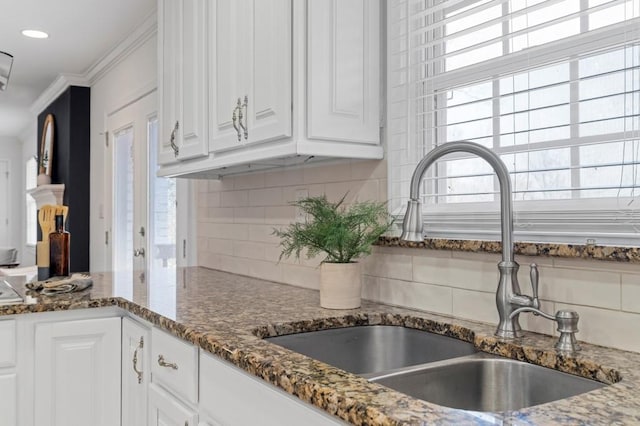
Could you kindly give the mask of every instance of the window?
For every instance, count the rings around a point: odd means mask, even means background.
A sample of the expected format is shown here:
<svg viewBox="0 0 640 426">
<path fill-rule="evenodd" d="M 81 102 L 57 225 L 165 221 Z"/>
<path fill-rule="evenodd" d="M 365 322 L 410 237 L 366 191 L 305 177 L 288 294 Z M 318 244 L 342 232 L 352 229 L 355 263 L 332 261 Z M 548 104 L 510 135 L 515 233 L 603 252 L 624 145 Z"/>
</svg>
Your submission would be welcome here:
<svg viewBox="0 0 640 426">
<path fill-rule="evenodd" d="M 26 244 L 30 246 L 35 246 L 37 241 L 37 207 L 36 202 L 30 194 L 26 193 L 26 216 Z M 26 161 L 25 168 L 25 186 L 26 190 L 34 189 L 37 185 L 37 169 L 38 165 L 35 156 Z"/>
<path fill-rule="evenodd" d="M 640 245 L 640 0 L 396 0 L 389 3 L 388 111 L 389 117 L 389 153 L 391 209 L 401 215 L 408 198 L 409 180 L 417 162 L 433 147 L 452 141 L 468 140 L 482 144 L 500 155 L 511 173 L 515 215 L 514 229 L 518 240 L 626 245 Z M 498 183 L 489 165 L 483 160 L 463 153 L 442 158 L 427 173 L 421 187 L 426 232 L 432 237 L 498 239 Z"/>
</svg>

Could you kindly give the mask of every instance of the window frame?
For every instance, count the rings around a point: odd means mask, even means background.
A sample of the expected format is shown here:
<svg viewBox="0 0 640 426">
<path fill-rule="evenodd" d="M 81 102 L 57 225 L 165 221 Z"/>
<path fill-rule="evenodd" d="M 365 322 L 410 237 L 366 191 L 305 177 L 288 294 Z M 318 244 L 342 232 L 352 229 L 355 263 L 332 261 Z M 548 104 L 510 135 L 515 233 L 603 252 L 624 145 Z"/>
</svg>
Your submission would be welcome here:
<svg viewBox="0 0 640 426">
<path fill-rule="evenodd" d="M 524 201 L 514 199 L 514 234 L 516 239 L 521 241 L 633 246 L 640 245 L 639 233 L 640 225 L 640 197 L 630 197 Z M 632 19 L 524 50 L 430 77 L 431 93 L 473 83 L 490 81 L 499 84 L 500 77 L 552 64 L 572 56 L 567 62 L 577 62 L 582 55 L 629 44 L 631 33 L 634 44 L 640 40 L 640 17 Z M 459 239 L 498 240 L 500 235 L 499 216 L 499 199 L 492 202 L 482 203 L 440 204 L 435 211 L 431 205 L 423 206 L 423 215 L 427 237 Z M 390 212 L 401 222 L 404 212 L 408 192 L 407 157 L 415 153 L 419 158 L 412 159 L 415 165 L 434 145 L 430 141 L 415 149 L 420 143 L 408 143 L 415 148 L 410 152 L 394 152 L 388 159 L 389 176 Z M 416 137 L 417 106 L 408 98 L 406 109 L 406 132 L 408 138 Z M 405 93 L 411 93 L 411 85 L 416 83 L 409 78 L 411 68 L 410 57 L 412 51 L 410 37 L 407 33 L 405 43 L 408 74 L 404 81 Z M 397 80 L 392 79 L 391 61 L 400 53 L 392 48 L 388 48 L 388 91 L 397 86 Z M 398 27 L 398 13 L 389 13 L 388 29 Z M 398 46 L 397 33 L 387 35 L 389 46 Z M 397 101 L 396 96 L 389 96 L 387 103 L 387 112 L 391 111 Z M 406 12 L 407 27 L 410 26 L 410 0 L 406 0 Z M 395 150 L 394 136 L 388 138 L 388 153 Z M 429 177 L 442 172 L 433 166 L 425 176 Z M 433 111 L 433 103 L 426 105 L 425 111 Z M 462 6 L 474 3 L 468 0 L 459 2 Z M 398 174 L 403 187 L 398 191 Z M 429 95 L 425 94 L 426 103 L 432 102 Z M 494 176 L 494 188 L 497 189 L 497 180 Z M 391 123 L 394 117 L 388 117 L 387 123 Z M 500 154 L 510 150 L 498 149 Z M 455 159 L 455 154 L 444 158 Z M 579 125 L 571 120 L 570 126 Z M 398 0 L 395 5 L 404 3 Z"/>
</svg>

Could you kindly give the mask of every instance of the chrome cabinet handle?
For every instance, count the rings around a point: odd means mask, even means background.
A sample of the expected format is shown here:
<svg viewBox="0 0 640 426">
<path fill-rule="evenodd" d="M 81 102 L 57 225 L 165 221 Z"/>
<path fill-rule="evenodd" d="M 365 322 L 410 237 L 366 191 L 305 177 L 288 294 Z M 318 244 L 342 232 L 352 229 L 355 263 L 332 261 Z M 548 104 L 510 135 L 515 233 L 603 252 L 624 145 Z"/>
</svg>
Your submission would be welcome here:
<svg viewBox="0 0 640 426">
<path fill-rule="evenodd" d="M 143 348 L 144 344 L 143 336 L 142 338 L 141 336 L 139 343 L 134 352 L 132 362 L 133 366 L 133 370 L 136 374 L 137 376 L 138 384 L 142 383 L 143 376 L 143 372 L 139 370 L 138 369 L 137 365 L 138 357 L 138 350 Z"/>
<path fill-rule="evenodd" d="M 176 363 L 172 363 L 166 362 L 163 355 L 159 355 L 158 358 L 158 364 L 163 367 L 171 368 L 175 370 L 179 369 L 178 368 L 178 366 Z"/>
<path fill-rule="evenodd" d="M 239 124 L 243 131 L 244 139 L 247 140 L 248 138 L 248 95 L 245 95 L 243 104 L 240 104 L 240 97 L 238 100 L 238 105 L 240 108 L 240 113 Z M 245 112 L 244 115 L 245 121 L 243 125 L 242 122 L 243 115 L 242 111 L 243 107 Z"/>
<path fill-rule="evenodd" d="M 177 157 L 179 154 L 179 147 L 175 144 L 176 132 L 178 131 L 179 127 L 179 121 L 176 121 L 174 128 L 171 133 L 170 138 L 170 145 L 174 152 L 174 156 Z"/>
<path fill-rule="evenodd" d="M 242 123 L 242 115 L 241 102 L 240 98 L 238 98 L 236 107 L 233 110 L 232 117 L 232 121 L 234 129 L 236 130 L 238 141 L 241 141 L 241 133 L 237 123 L 239 117 L 240 126 L 242 126 L 241 121 Z"/>
</svg>

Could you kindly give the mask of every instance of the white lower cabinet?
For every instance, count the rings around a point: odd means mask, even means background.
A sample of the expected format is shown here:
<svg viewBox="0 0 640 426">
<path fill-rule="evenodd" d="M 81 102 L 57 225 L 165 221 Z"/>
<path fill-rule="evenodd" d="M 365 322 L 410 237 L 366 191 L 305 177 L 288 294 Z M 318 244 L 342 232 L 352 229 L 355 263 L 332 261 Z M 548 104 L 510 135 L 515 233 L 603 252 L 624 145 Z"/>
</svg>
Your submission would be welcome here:
<svg viewBox="0 0 640 426">
<path fill-rule="evenodd" d="M 84 320 L 40 323 L 35 326 L 35 423 L 38 426 L 115 426 L 120 424 L 120 355 L 121 317 Z"/>
<path fill-rule="evenodd" d="M 136 321 L 125 317 L 122 321 L 122 373 L 121 377 L 122 383 L 122 426 L 139 426 L 147 424 L 148 389 L 151 376 L 150 361 L 150 329 Z"/>
<path fill-rule="evenodd" d="M 2 320 L 0 323 L 0 412 L 1 424 L 11 426 L 17 425 L 17 406 L 18 402 L 17 397 L 16 350 L 16 325 L 15 320 Z"/>
<path fill-rule="evenodd" d="M 2 425 L 13 426 L 17 425 L 17 375 L 14 373 L 10 373 L 6 374 L 0 374 L 0 416 L 2 419 Z"/>
<path fill-rule="evenodd" d="M 211 426 L 223 425 L 228 426 L 256 425 L 269 426 L 292 426 L 303 425 L 307 426 L 336 425 L 344 424 L 337 419 L 308 404 L 302 402 L 296 398 L 222 360 L 201 352 L 200 361 L 200 413 L 202 419 L 209 419 Z"/>
<path fill-rule="evenodd" d="M 149 388 L 149 398 L 148 425 L 151 426 L 197 426 L 198 416 L 194 410 L 184 405 L 174 396 L 155 384 L 151 384 Z"/>
<path fill-rule="evenodd" d="M 304 426 L 337 425 L 344 424 L 340 420 L 257 378 L 235 366 L 120 309 L 104 308 L 20 315 L 0 320 L 0 425 L 5 426 L 239 426 L 251 425 Z"/>
</svg>

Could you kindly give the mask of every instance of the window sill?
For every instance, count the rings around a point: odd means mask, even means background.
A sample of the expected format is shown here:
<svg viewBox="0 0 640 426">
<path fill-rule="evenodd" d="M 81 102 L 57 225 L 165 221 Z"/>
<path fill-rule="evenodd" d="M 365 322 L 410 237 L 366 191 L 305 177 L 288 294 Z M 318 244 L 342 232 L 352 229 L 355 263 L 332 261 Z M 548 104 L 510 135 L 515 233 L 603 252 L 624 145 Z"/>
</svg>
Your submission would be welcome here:
<svg viewBox="0 0 640 426">
<path fill-rule="evenodd" d="M 539 256 L 563 258 L 573 258 L 636 263 L 640 264 L 640 247 L 624 247 L 589 245 L 559 244 L 524 242 L 515 242 L 514 247 L 514 253 L 529 256 Z M 439 239 L 425 239 L 422 243 L 401 241 L 398 237 L 390 237 L 382 236 L 375 245 L 383 247 L 400 247 L 422 249 L 493 253 L 501 253 L 501 243 L 497 241 L 459 240 Z"/>
</svg>

